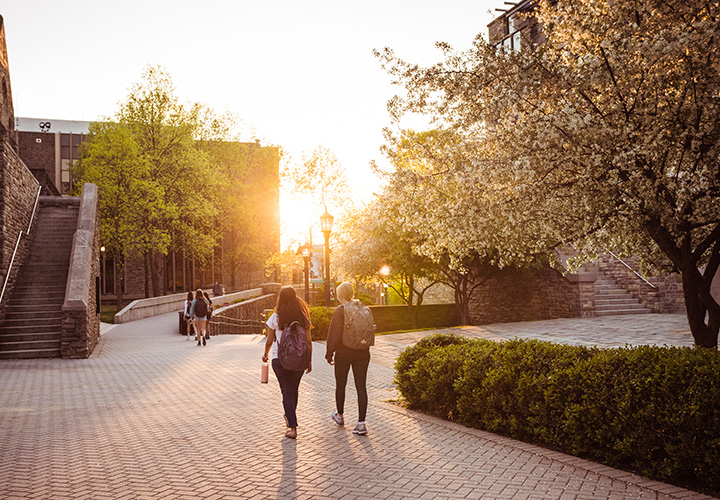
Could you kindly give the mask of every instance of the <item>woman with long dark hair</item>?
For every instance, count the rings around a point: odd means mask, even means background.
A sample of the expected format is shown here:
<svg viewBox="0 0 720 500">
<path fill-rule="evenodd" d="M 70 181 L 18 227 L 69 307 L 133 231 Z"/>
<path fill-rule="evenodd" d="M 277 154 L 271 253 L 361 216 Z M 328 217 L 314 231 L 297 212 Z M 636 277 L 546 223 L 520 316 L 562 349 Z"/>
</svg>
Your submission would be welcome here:
<svg viewBox="0 0 720 500">
<path fill-rule="evenodd" d="M 282 393 L 285 416 L 286 430 L 285 436 L 294 440 L 297 436 L 297 420 L 296 411 L 298 400 L 299 386 L 303 373 L 310 373 L 312 369 L 312 362 L 310 357 L 310 364 L 306 370 L 286 370 L 280 363 L 278 357 L 278 345 L 282 338 L 283 330 L 297 321 L 304 329 L 306 334 L 306 341 L 312 355 L 311 323 L 309 317 L 309 309 L 306 303 L 296 295 L 295 290 L 291 287 L 285 287 L 279 293 L 275 311 L 267 321 L 267 336 L 264 354 L 262 358 L 262 362 L 267 362 L 269 354 L 272 348 L 272 368 L 278 380 Z"/>
</svg>

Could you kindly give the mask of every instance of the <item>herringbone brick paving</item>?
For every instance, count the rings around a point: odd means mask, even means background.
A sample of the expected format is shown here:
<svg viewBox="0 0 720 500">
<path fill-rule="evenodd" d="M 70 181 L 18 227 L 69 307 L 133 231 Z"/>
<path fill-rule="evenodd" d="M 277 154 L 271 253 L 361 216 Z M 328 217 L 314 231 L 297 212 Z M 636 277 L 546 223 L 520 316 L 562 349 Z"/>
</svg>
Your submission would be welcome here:
<svg viewBox="0 0 720 500">
<path fill-rule="evenodd" d="M 699 499 L 708 497 L 572 457 L 405 410 L 386 401 L 395 397 L 389 360 L 400 347 L 391 337 L 378 337 L 377 350 L 381 363 L 372 363 L 369 372 L 370 407 L 368 413 L 369 436 L 355 436 L 350 431 L 356 410 L 353 388 L 348 384 L 347 428 L 335 427 L 329 417 L 334 405 L 332 369 L 323 359 L 324 345 L 315 343 L 314 371 L 303 378 L 298 412 L 300 427 L 297 441 L 285 439 L 280 392 L 273 375 L 268 385 L 258 383 L 264 339 L 247 336 L 213 337 L 205 348 L 176 335 L 176 313 L 117 326 L 105 333 L 90 360 L 35 359 L 0 362 L 0 499 L 369 499 L 630 499 Z"/>
</svg>

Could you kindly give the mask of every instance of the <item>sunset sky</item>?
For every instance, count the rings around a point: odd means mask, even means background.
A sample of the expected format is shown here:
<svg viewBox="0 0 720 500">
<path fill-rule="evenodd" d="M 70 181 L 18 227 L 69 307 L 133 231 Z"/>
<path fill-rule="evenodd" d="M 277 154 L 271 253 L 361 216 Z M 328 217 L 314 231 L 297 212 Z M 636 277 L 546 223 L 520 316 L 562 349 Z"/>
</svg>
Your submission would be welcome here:
<svg viewBox="0 0 720 500">
<path fill-rule="evenodd" d="M 139 80 L 144 66 L 161 65 L 172 77 L 181 101 L 206 103 L 217 111 L 232 111 L 247 124 L 248 138 L 253 132 L 265 144 L 280 145 L 294 159 L 320 145 L 329 148 L 339 158 L 358 197 L 366 200 L 378 185 L 368 166 L 372 159 L 384 164 L 379 148 L 383 141 L 382 129 L 390 124 L 385 102 L 397 92 L 371 51 L 388 46 L 406 60 L 429 64 L 441 58 L 435 42 L 446 41 L 456 48 L 468 48 L 477 33 L 486 33 L 486 26 L 497 14 L 493 10 L 504 6 L 500 0 L 448 0 L 441 2 L 398 0 L 371 0 L 360 3 L 314 0 L 303 2 L 268 0 L 251 2 L 224 0 L 125 0 L 121 3 L 92 0 L 0 0 L 0 14 L 4 16 L 15 114 L 20 117 L 91 121 L 115 114 L 129 87 Z"/>
</svg>

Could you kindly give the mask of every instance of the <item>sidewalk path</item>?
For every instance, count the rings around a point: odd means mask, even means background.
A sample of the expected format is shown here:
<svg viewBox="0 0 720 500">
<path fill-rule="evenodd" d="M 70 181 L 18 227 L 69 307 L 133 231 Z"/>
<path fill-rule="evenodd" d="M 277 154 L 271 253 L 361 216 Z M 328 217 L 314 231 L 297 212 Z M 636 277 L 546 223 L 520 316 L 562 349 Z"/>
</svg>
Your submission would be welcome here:
<svg viewBox="0 0 720 500">
<path fill-rule="evenodd" d="M 548 450 L 404 410 L 386 401 L 395 397 L 388 359 L 400 346 L 402 335 L 378 337 L 377 360 L 369 371 L 370 401 L 367 436 L 355 436 L 346 428 L 335 427 L 329 417 L 334 405 L 332 369 L 323 359 L 324 345 L 315 343 L 313 372 L 303 378 L 298 414 L 301 427 L 297 441 L 285 439 L 280 394 L 274 375 L 266 386 L 259 383 L 263 338 L 247 336 L 212 337 L 207 347 L 200 347 L 178 335 L 175 313 L 116 326 L 105 332 L 94 354 L 88 360 L 21 360 L 0 362 L 0 499 L 372 499 L 701 499 L 709 497 Z M 475 335 L 505 336 L 531 327 L 525 324 L 463 329 Z M 356 411 L 354 394 L 349 386 L 346 420 L 352 421 Z"/>
</svg>

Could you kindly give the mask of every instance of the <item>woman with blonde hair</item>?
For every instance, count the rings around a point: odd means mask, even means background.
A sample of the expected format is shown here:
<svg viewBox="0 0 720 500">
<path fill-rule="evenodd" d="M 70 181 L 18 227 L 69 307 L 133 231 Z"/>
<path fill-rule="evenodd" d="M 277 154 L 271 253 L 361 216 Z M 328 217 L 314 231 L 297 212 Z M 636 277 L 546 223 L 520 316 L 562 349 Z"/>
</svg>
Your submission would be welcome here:
<svg viewBox="0 0 720 500">
<path fill-rule="evenodd" d="M 291 287 L 285 287 L 279 293 L 275 310 L 266 323 L 268 328 L 265 350 L 262 359 L 264 363 L 268 361 L 268 357 L 272 348 L 272 368 L 277 378 L 281 389 L 285 420 L 287 429 L 285 436 L 292 439 L 296 439 L 298 426 L 296 412 L 299 393 L 299 386 L 303 373 L 310 373 L 312 369 L 312 344 L 311 331 L 312 325 L 310 321 L 309 309 L 306 303 L 296 295 L 295 290 Z M 310 352 L 310 363 L 306 370 L 289 370 L 284 368 L 278 358 L 278 347 L 282 340 L 283 330 L 290 325 L 297 321 L 305 331 L 305 339 Z"/>
<path fill-rule="evenodd" d="M 351 306 L 364 309 L 371 320 L 372 315 L 368 308 L 354 299 L 354 290 L 352 284 L 348 282 L 342 282 L 337 288 L 336 292 L 340 305 L 335 310 L 332 317 L 327 340 L 326 360 L 333 366 L 336 382 L 335 398 L 336 402 L 336 410 L 332 412 L 331 417 L 337 426 L 344 426 L 344 414 L 345 392 L 350 369 L 352 369 L 358 400 L 358 422 L 352 432 L 361 435 L 367 434 L 367 429 L 365 421 L 368 403 L 368 396 L 366 383 L 370 357 L 369 342 L 365 347 L 355 348 L 348 347 L 343 341 L 345 325 L 345 308 Z M 374 323 L 370 334 L 374 336 Z"/>
</svg>

